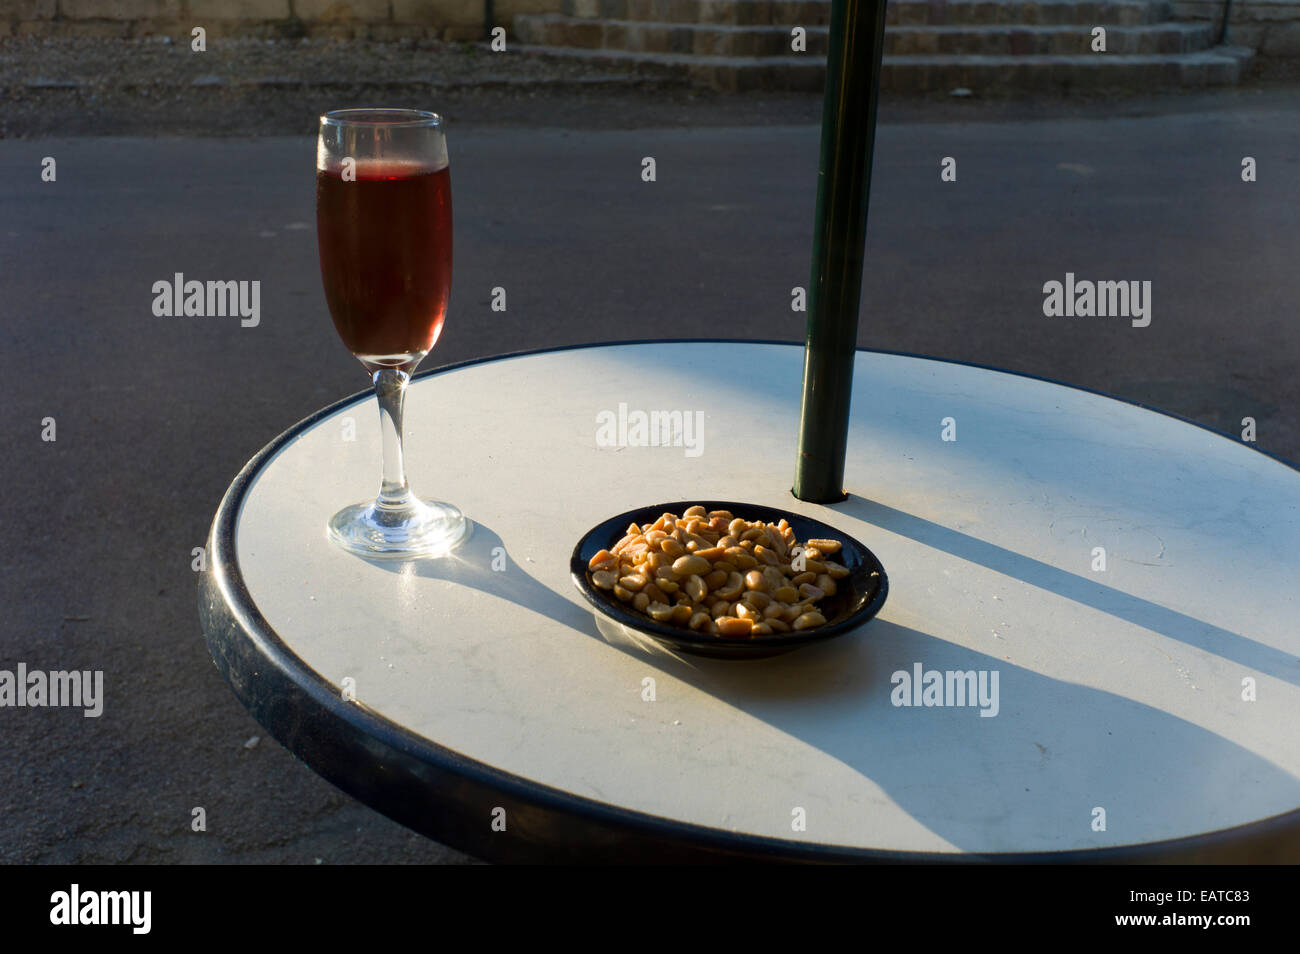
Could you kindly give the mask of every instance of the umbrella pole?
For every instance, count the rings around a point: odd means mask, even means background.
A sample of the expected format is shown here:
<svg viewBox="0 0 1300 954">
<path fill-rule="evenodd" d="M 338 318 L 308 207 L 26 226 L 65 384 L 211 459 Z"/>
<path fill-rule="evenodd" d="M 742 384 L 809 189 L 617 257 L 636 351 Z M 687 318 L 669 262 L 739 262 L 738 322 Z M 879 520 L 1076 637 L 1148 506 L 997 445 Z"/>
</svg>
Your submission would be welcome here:
<svg viewBox="0 0 1300 954">
<path fill-rule="evenodd" d="M 832 0 L 816 211 L 797 460 L 793 492 L 798 499 L 824 503 L 845 500 L 843 484 L 858 319 L 886 0 Z"/>
</svg>

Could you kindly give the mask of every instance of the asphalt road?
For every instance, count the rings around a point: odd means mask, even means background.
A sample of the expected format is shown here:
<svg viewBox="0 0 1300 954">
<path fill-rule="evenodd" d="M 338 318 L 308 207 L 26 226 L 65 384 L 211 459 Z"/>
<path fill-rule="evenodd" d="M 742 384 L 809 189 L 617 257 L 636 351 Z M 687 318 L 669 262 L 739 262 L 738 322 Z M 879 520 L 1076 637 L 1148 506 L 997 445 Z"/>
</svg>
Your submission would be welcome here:
<svg viewBox="0 0 1300 954">
<path fill-rule="evenodd" d="M 0 300 L 5 385 L 0 552 L 0 669 L 104 669 L 107 699 L 98 720 L 67 709 L 0 709 L 0 861 L 83 862 L 414 862 L 467 860 L 412 834 L 343 796 L 284 751 L 245 713 L 208 660 L 197 621 L 191 549 L 202 544 L 221 494 L 245 461 L 276 434 L 320 406 L 366 385 L 364 374 L 337 339 L 325 309 L 316 259 L 310 138 L 0 140 Z M 1257 418 L 1259 448 L 1300 459 L 1300 338 L 1294 310 L 1300 288 L 1300 107 L 1257 106 L 1139 118 L 885 124 L 878 130 L 860 344 L 990 364 L 1112 392 L 1236 433 L 1244 416 Z M 802 339 L 803 316 L 790 311 L 791 286 L 807 284 L 817 163 L 815 126 L 619 130 L 451 128 L 456 243 L 455 285 L 445 334 L 426 366 L 550 345 L 663 336 Z M 151 285 L 178 272 L 189 278 L 261 281 L 261 323 L 246 329 L 235 319 L 155 318 Z M 1152 322 L 1043 316 L 1043 283 L 1077 278 L 1152 282 Z M 1242 156 L 1258 160 L 1258 182 L 1241 182 Z M 957 158 L 957 181 L 940 181 L 940 159 Z M 506 312 L 489 309 L 492 287 L 507 288 Z M 57 159 L 57 181 L 41 182 L 42 157 Z M 641 181 L 642 157 L 656 158 L 657 182 Z M 206 809 L 207 832 L 190 831 L 194 807 Z M 45 417 L 56 419 L 56 441 L 40 438 Z"/>
</svg>

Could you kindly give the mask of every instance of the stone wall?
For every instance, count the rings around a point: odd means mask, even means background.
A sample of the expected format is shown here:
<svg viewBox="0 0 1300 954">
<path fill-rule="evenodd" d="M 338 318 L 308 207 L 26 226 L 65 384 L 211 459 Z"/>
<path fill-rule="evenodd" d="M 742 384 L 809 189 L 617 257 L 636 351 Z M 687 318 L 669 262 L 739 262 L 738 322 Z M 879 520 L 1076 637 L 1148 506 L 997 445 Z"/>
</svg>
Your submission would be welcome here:
<svg viewBox="0 0 1300 954">
<path fill-rule="evenodd" d="M 188 37 L 193 26 L 204 26 L 209 36 L 238 35 L 261 37 L 331 36 L 347 38 L 393 39 L 405 37 L 424 37 L 451 40 L 478 40 L 484 36 L 484 0 L 0 0 L 0 36 L 92 35 L 110 37 L 161 35 Z M 1300 0 L 1233 0 L 1227 42 L 1254 47 L 1265 55 L 1300 56 Z M 493 22 L 510 30 L 515 14 L 560 12 L 562 0 L 494 0 Z M 1220 22 L 1223 0 L 1171 0 L 1175 19 Z M 598 0 L 587 0 L 594 10 Z"/>
<path fill-rule="evenodd" d="M 1262 54 L 1277 56 L 1300 56 L 1300 0 L 1232 0 L 1225 43 L 1252 47 Z M 1181 21 L 1206 20 L 1217 25 L 1222 21 L 1224 6 L 1223 0 L 1172 0 L 1173 17 Z"/>
<path fill-rule="evenodd" d="M 0 0 L 0 36 L 88 35 L 111 37 L 170 35 L 187 40 L 193 27 L 202 26 L 209 36 L 297 37 L 306 36 L 383 39 L 418 37 L 476 41 L 484 36 L 484 0 Z M 494 0 L 494 23 L 509 29 L 516 13 L 560 12 L 560 0 Z"/>
</svg>

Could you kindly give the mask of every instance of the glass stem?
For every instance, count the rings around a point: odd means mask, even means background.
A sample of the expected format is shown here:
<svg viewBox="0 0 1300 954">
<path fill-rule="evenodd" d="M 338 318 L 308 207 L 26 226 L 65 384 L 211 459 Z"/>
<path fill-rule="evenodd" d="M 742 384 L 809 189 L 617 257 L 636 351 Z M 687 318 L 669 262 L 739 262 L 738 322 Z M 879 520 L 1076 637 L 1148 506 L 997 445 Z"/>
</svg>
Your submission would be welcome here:
<svg viewBox="0 0 1300 954">
<path fill-rule="evenodd" d="M 389 510 L 406 509 L 410 503 L 410 493 L 404 470 L 403 447 L 403 410 L 406 387 L 410 379 L 408 373 L 395 368 L 381 368 L 373 373 L 373 383 L 379 407 L 382 438 L 383 470 L 381 489 L 376 503 L 378 507 Z"/>
</svg>

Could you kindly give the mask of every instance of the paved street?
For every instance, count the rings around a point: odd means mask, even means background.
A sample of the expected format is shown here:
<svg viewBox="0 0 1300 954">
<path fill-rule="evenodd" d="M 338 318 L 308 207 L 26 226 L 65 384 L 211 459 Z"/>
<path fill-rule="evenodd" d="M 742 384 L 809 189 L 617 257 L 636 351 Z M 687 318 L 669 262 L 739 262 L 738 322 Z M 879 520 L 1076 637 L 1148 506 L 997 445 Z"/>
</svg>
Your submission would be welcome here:
<svg viewBox="0 0 1300 954">
<path fill-rule="evenodd" d="M 198 625 L 191 549 L 202 544 L 221 494 L 246 460 L 283 428 L 368 382 L 336 336 L 324 305 L 316 256 L 311 138 L 210 139 L 161 137 L 0 140 L 0 300 L 3 304 L 2 506 L 0 668 L 104 669 L 107 700 L 98 720 L 68 709 L 0 709 L 0 862 L 414 862 L 468 860 L 412 834 L 343 796 L 280 748 L 245 712 L 209 662 Z M 1244 416 L 1256 418 L 1259 448 L 1300 460 L 1300 336 L 1294 313 L 1300 294 L 1300 107 L 1268 97 L 1227 110 L 1130 118 L 885 124 L 878 130 L 860 344 L 989 364 L 1115 393 L 1236 433 Z M 446 329 L 426 368 L 480 356 L 572 343 L 659 337 L 802 338 L 804 316 L 790 311 L 791 286 L 807 285 L 819 133 L 812 125 L 598 131 L 560 128 L 513 130 L 468 125 L 449 129 L 455 220 L 455 281 Z M 246 328 L 235 318 L 155 317 L 151 285 L 179 271 L 188 279 L 261 281 L 260 323 Z M 1076 280 L 1151 281 L 1151 324 L 1138 328 L 1123 318 L 1045 317 L 1043 284 Z M 1258 182 L 1241 182 L 1242 157 L 1258 161 Z M 193 807 L 206 808 L 207 832 L 189 830 Z M 956 182 L 940 181 L 942 157 L 956 158 Z M 644 156 L 656 158 L 657 182 L 640 180 Z M 44 156 L 57 160 L 56 182 L 40 181 Z M 507 311 L 489 308 L 495 286 L 507 289 Z M 57 441 L 41 441 L 43 418 L 57 420 Z"/>
</svg>

